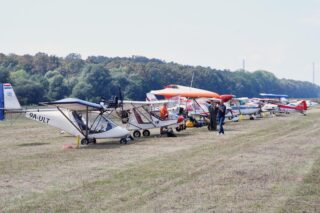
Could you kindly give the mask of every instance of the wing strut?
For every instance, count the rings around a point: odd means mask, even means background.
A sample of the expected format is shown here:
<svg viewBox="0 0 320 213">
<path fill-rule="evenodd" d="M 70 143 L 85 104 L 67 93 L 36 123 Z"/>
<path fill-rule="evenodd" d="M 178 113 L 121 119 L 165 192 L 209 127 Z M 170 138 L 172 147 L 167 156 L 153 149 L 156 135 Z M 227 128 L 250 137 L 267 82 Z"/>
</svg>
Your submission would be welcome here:
<svg viewBox="0 0 320 213">
<path fill-rule="evenodd" d="M 57 108 L 64 117 L 76 128 L 79 132 L 80 133 L 85 137 L 87 136 L 85 135 L 84 135 L 82 131 L 70 120 L 60 108 L 60 107 L 57 106 Z"/>
<path fill-rule="evenodd" d="M 88 122 L 89 118 L 88 117 L 88 109 L 89 111 L 88 106 L 86 106 L 86 130 L 85 137 L 88 141 L 88 135 L 89 133 L 88 124 L 89 126 Z"/>
</svg>

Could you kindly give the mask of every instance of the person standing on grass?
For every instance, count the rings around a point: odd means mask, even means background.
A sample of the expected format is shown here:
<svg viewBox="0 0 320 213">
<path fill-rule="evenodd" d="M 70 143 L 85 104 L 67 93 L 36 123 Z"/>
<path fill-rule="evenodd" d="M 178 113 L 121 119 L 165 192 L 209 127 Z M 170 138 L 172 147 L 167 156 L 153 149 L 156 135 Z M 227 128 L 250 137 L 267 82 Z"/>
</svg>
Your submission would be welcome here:
<svg viewBox="0 0 320 213">
<path fill-rule="evenodd" d="M 165 104 L 161 107 L 160 108 L 160 119 L 165 120 L 168 118 L 168 114 L 167 103 L 163 103 Z M 160 134 L 163 134 L 164 133 L 163 129 L 164 131 L 164 128 L 168 129 L 166 128 L 168 127 L 161 127 L 160 130 Z"/>
<path fill-rule="evenodd" d="M 208 106 L 209 115 L 210 121 L 208 126 L 208 130 L 210 131 L 217 130 L 217 111 L 218 109 L 215 102 L 212 99 L 210 103 Z"/>
<path fill-rule="evenodd" d="M 224 135 L 224 131 L 223 127 L 225 118 L 226 110 L 226 106 L 224 105 L 224 101 L 222 100 L 221 99 L 220 104 L 218 110 L 218 117 L 219 127 L 219 131 L 218 135 L 222 135 L 220 134 Z"/>
</svg>

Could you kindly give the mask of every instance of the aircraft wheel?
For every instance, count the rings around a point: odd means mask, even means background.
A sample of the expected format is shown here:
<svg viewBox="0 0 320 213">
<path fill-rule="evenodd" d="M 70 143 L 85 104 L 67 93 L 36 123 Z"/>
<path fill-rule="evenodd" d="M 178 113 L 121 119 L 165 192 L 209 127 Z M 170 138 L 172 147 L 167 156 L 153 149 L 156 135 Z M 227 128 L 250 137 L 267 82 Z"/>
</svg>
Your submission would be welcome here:
<svg viewBox="0 0 320 213">
<path fill-rule="evenodd" d="M 176 126 L 176 131 L 179 132 L 181 131 L 181 129 L 179 125 L 177 128 Z"/>
<path fill-rule="evenodd" d="M 250 120 L 254 120 L 254 117 L 250 117 Z"/>
<path fill-rule="evenodd" d="M 141 137 L 141 135 L 140 131 L 136 130 L 133 132 L 133 137 L 138 138 L 136 137 Z"/>
<path fill-rule="evenodd" d="M 91 142 L 94 144 L 96 144 L 96 139 L 94 137 Z"/>
<path fill-rule="evenodd" d="M 81 141 L 81 145 L 85 145 L 89 144 L 89 140 L 87 138 L 83 138 Z"/>
<path fill-rule="evenodd" d="M 143 136 L 146 137 L 150 136 L 150 131 L 148 130 L 143 130 Z"/>
<path fill-rule="evenodd" d="M 127 139 L 125 138 L 121 138 L 120 140 L 120 144 L 127 144 Z"/>
</svg>

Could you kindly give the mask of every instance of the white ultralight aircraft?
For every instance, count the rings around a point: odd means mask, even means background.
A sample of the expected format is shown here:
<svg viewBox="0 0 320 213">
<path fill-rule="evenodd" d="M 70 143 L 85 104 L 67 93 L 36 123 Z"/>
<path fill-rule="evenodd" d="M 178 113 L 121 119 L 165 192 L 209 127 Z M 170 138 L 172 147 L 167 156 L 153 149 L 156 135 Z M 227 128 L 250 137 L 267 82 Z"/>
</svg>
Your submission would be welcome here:
<svg viewBox="0 0 320 213">
<path fill-rule="evenodd" d="M 141 137 L 141 131 L 143 136 L 150 136 L 150 129 L 161 128 L 175 127 L 182 131 L 181 124 L 184 120 L 183 116 L 178 116 L 176 110 L 176 103 L 172 100 L 165 100 L 147 99 L 147 101 L 133 101 L 125 100 L 121 101 L 123 105 L 117 109 L 122 111 L 116 113 L 121 116 L 122 123 L 126 124 L 126 128 L 130 131 L 133 131 L 133 137 Z M 160 113 L 160 106 L 165 104 L 169 105 L 168 106 L 168 117 L 164 118 L 161 118 Z"/>
<path fill-rule="evenodd" d="M 250 120 L 254 120 L 255 117 L 254 116 L 261 113 L 261 107 L 259 104 L 251 102 L 248 101 L 250 100 L 246 97 L 241 97 L 243 98 L 236 98 L 232 99 L 230 105 L 227 105 L 227 108 L 231 109 L 233 116 L 244 115 L 248 115 L 250 118 Z"/>
<path fill-rule="evenodd" d="M 0 114 L 0 118 L 4 119 L 4 112 L 24 112 L 26 117 L 35 121 L 55 127 L 68 133 L 74 136 L 80 136 L 82 144 L 96 143 L 96 139 L 113 138 L 120 138 L 120 143 L 127 143 L 131 138 L 130 133 L 126 129 L 116 125 L 108 116 L 105 112 L 108 110 L 106 106 L 74 98 L 68 98 L 56 101 L 44 103 L 46 105 L 52 106 L 55 108 L 31 109 L 21 110 L 19 102 L 15 94 L 11 84 L 3 84 L 2 91 L 4 92 L 0 96 L 0 102 L 4 103 Z"/>
</svg>

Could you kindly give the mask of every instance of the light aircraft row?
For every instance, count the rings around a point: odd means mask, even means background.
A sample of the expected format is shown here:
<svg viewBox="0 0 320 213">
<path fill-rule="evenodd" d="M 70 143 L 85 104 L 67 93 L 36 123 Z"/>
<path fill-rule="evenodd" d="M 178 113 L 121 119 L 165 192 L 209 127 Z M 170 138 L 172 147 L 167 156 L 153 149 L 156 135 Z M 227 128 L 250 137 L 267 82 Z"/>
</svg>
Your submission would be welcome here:
<svg viewBox="0 0 320 213">
<path fill-rule="evenodd" d="M 222 100 L 227 104 L 227 112 L 226 116 L 237 121 L 238 115 L 248 115 L 252 119 L 261 112 L 280 113 L 288 113 L 293 111 L 297 111 L 304 114 L 308 107 L 317 106 L 316 102 L 297 101 L 293 103 L 288 103 L 285 95 L 267 94 L 260 94 L 263 98 L 236 98 L 232 94 L 220 95 L 210 91 L 178 85 L 173 84 L 168 86 L 163 89 L 150 91 L 146 96 L 146 101 L 137 101 L 123 100 L 121 90 L 119 97 L 114 97 L 107 101 L 104 100 L 99 103 L 95 103 L 75 98 L 67 98 L 60 100 L 42 103 L 48 107 L 42 108 L 22 109 L 10 83 L 0 84 L 0 120 L 5 120 L 5 112 L 15 112 L 24 113 L 26 117 L 35 121 L 55 127 L 74 136 L 79 136 L 82 144 L 96 143 L 96 139 L 113 138 L 120 138 L 120 142 L 125 144 L 129 141 L 133 140 L 133 137 L 150 136 L 150 129 L 159 128 L 161 129 L 170 127 L 180 131 L 186 129 L 185 122 L 188 117 L 197 116 L 204 117 L 208 116 L 208 102 L 219 102 Z M 160 115 L 160 110 L 163 105 L 167 106 L 168 114 L 164 119 Z M 163 100 L 158 100 L 156 96 L 160 96 L 166 98 Z M 115 121 L 122 121 L 120 125 Z"/>
</svg>

